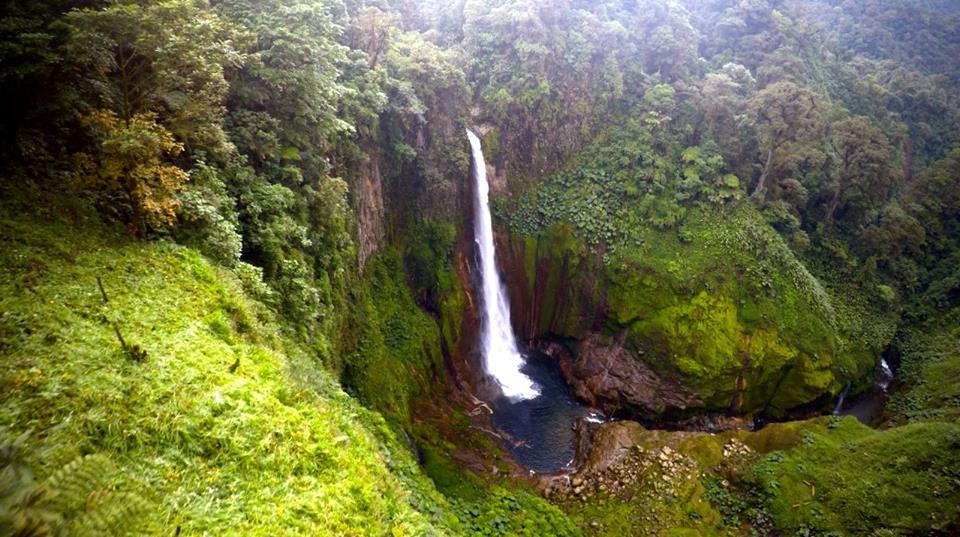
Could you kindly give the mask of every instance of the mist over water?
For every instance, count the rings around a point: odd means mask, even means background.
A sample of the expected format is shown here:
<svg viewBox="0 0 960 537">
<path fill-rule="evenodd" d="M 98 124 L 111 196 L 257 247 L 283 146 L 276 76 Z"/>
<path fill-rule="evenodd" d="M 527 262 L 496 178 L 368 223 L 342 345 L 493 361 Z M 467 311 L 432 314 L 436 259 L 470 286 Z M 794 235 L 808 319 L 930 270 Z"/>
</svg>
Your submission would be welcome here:
<svg viewBox="0 0 960 537">
<path fill-rule="evenodd" d="M 481 292 L 482 296 L 481 335 L 480 343 L 485 372 L 497 381 L 505 397 L 514 400 L 532 399 L 539 395 L 538 386 L 522 371 L 524 359 L 517 347 L 510 318 L 509 303 L 497 269 L 491 217 L 489 206 L 489 187 L 484 156 L 479 138 L 468 129 L 467 134 L 470 142 L 474 164 L 474 178 L 476 183 L 475 224 L 475 240 L 480 256 Z"/>
</svg>

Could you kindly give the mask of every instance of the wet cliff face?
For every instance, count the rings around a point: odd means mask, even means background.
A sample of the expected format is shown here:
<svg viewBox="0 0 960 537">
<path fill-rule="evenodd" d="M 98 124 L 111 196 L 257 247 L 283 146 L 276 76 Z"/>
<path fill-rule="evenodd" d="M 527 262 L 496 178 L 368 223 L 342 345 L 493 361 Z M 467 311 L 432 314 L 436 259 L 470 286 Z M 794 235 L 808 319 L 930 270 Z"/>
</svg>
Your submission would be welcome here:
<svg viewBox="0 0 960 537">
<path fill-rule="evenodd" d="M 383 181 L 381 170 L 381 158 L 375 154 L 366 159 L 359 167 L 359 176 L 356 181 L 354 189 L 357 219 L 358 253 L 358 263 L 361 268 L 365 267 L 367 261 L 382 243 L 384 235 L 384 214 Z"/>
<path fill-rule="evenodd" d="M 821 302 L 808 299 L 801 286 L 819 289 L 817 281 L 795 260 L 762 263 L 756 259 L 734 260 L 715 245 L 688 243 L 666 235 L 657 239 L 663 243 L 643 251 L 606 255 L 602 249 L 587 247 L 561 225 L 538 237 L 500 233 L 498 244 L 503 272 L 510 291 L 516 333 L 523 339 L 566 338 L 569 356 L 562 361 L 569 383 L 580 398 L 609 412 L 622 411 L 648 419 L 681 419 L 700 412 L 762 413 L 778 417 L 799 406 L 824 403 L 849 380 L 869 373 L 878 349 L 850 348 L 829 296 L 822 292 Z M 738 218 L 753 218 L 750 214 L 734 216 L 728 224 L 708 214 L 688 225 L 690 233 L 742 225 Z M 769 272 L 761 281 L 752 275 L 762 267 Z"/>
</svg>

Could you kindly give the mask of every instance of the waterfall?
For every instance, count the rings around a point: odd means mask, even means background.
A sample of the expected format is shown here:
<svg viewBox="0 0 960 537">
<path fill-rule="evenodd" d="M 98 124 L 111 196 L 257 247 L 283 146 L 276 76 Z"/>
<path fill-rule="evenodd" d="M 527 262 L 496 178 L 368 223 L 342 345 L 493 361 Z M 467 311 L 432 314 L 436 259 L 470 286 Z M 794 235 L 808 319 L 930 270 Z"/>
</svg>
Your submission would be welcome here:
<svg viewBox="0 0 960 537">
<path fill-rule="evenodd" d="M 845 399 L 851 386 L 852 385 L 848 382 L 840 394 L 832 414 L 835 415 L 840 415 L 844 405 Z"/>
<path fill-rule="evenodd" d="M 884 392 L 888 390 L 894 375 L 892 370 L 888 363 L 885 359 L 881 359 L 880 366 L 881 366 L 877 377 L 876 385 Z"/>
<path fill-rule="evenodd" d="M 521 370 L 524 364 L 524 359 L 517 347 L 511 324 L 509 305 L 496 264 L 491 215 L 489 207 L 489 185 L 487 179 L 486 166 L 480 139 L 468 129 L 467 134 L 471 145 L 476 186 L 475 221 L 475 240 L 480 256 L 480 274 L 482 283 L 481 350 L 485 371 L 496 380 L 505 396 L 513 400 L 533 399 L 539 395 L 538 387 Z"/>
</svg>

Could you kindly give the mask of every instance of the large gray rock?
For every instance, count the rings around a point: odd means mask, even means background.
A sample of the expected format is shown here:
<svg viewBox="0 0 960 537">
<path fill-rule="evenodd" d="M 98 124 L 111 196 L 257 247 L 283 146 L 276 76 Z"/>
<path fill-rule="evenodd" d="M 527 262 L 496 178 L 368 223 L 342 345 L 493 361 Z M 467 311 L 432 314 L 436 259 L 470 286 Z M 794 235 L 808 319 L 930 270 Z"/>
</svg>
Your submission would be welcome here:
<svg viewBox="0 0 960 537">
<path fill-rule="evenodd" d="M 559 359 L 562 373 L 577 397 L 594 407 L 610 414 L 627 408 L 631 413 L 654 417 L 661 416 L 665 413 L 702 405 L 698 396 L 674 380 L 662 378 L 637 356 L 624 346 L 625 337 L 621 336 L 606 344 L 598 334 L 592 333 L 580 342 L 578 351 L 575 356 L 556 345 L 552 345 L 544 350 Z"/>
</svg>

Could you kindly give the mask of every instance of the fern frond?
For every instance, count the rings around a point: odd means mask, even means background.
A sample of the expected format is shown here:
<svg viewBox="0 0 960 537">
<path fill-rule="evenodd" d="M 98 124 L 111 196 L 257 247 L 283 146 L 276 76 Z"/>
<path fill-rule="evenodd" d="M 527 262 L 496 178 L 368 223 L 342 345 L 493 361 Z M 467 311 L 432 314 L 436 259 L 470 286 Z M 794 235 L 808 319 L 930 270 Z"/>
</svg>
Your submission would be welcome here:
<svg viewBox="0 0 960 537">
<path fill-rule="evenodd" d="M 150 504 L 136 494 L 118 492 L 99 496 L 97 500 L 90 509 L 73 520 L 67 533 L 72 536 L 83 537 L 100 537 L 124 535 L 137 529 L 150 509 Z"/>
<path fill-rule="evenodd" d="M 107 489 L 116 474 L 116 468 L 106 456 L 94 454 L 78 458 L 64 466 L 49 477 L 44 483 L 44 487 L 50 492 L 49 505 L 56 510 L 62 512 L 84 509 L 91 493 L 103 489 Z"/>
</svg>

